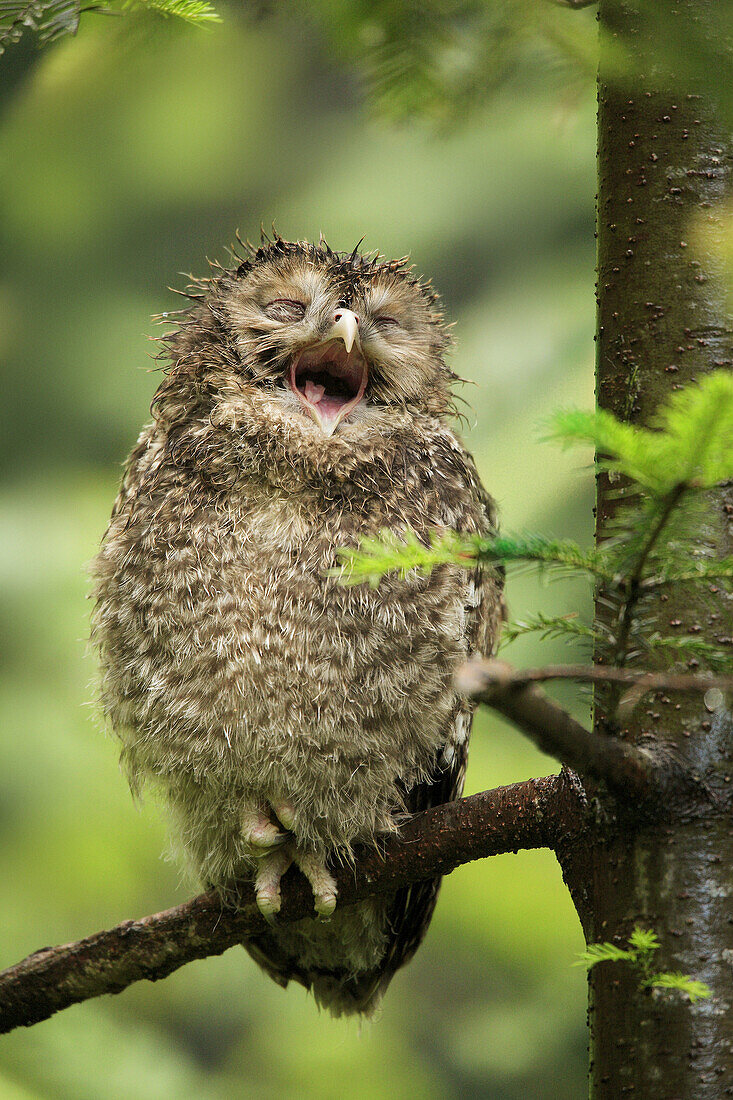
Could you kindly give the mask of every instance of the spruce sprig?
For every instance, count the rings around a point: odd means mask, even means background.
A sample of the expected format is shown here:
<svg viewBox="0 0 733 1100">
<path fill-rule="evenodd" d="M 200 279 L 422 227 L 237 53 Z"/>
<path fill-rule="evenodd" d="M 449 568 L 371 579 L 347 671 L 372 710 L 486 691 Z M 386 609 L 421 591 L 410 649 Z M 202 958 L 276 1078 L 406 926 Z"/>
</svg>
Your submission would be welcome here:
<svg viewBox="0 0 733 1100">
<path fill-rule="evenodd" d="M 475 535 L 462 536 L 450 531 L 432 532 L 427 544 L 421 541 L 409 528 L 401 536 L 385 528 L 377 537 L 364 537 L 357 548 L 340 548 L 337 552 L 342 564 L 330 572 L 352 586 L 366 581 L 375 587 L 386 573 L 397 570 L 403 577 L 414 569 L 426 574 L 436 566 L 449 563 L 467 565 L 478 564 L 552 567 L 564 572 L 585 571 L 596 577 L 612 577 L 604 555 L 594 550 L 585 550 L 573 541 L 551 539 L 541 535 L 500 536 L 486 537 Z"/>
<path fill-rule="evenodd" d="M 501 647 L 510 644 L 518 638 L 530 633 L 538 633 L 542 640 L 551 639 L 562 637 L 575 641 L 592 641 L 595 636 L 594 629 L 589 625 L 578 620 L 575 612 L 567 615 L 549 616 L 540 613 L 521 620 L 516 620 L 504 627 L 501 637 Z"/>
<path fill-rule="evenodd" d="M 660 563 L 661 569 L 659 576 L 648 578 L 646 582 L 649 587 L 658 587 L 674 583 L 705 581 L 713 582 L 733 578 L 733 557 L 728 557 L 712 561 L 707 559 L 694 560 L 690 563 L 690 556 L 688 552 L 686 566 L 674 561 Z"/>
<path fill-rule="evenodd" d="M 78 0 L 0 0 L 0 56 L 6 48 L 19 40 L 25 30 L 35 31 L 40 44 L 50 43 L 67 34 L 75 34 L 78 29 L 80 15 L 85 11 L 101 9 L 102 4 L 92 3 L 82 6 Z"/>
<path fill-rule="evenodd" d="M 119 5 L 112 0 L 34 0 L 0 0 L 0 56 L 6 48 L 19 40 L 26 29 L 36 33 L 39 44 L 43 45 L 53 42 L 66 35 L 77 34 L 81 15 L 93 11 L 107 15 L 124 10 L 148 10 L 160 15 L 177 19 L 198 26 L 205 26 L 221 21 L 220 15 L 207 0 L 123 0 Z"/>
<path fill-rule="evenodd" d="M 125 0 L 124 7 L 150 10 L 159 15 L 170 18 L 178 19 L 196 26 L 204 26 L 221 22 L 221 17 L 212 5 L 205 0 Z"/>
<path fill-rule="evenodd" d="M 340 548 L 337 552 L 342 564 L 329 572 L 347 585 L 354 585 L 366 582 L 375 588 L 387 572 L 396 572 L 403 577 L 414 571 L 426 575 L 441 564 L 465 564 L 470 561 L 476 561 L 476 540 L 464 539 L 452 532 L 433 533 L 427 545 L 419 540 L 413 531 L 407 528 L 402 536 L 384 528 L 376 538 L 362 537 L 358 548 Z"/>
<path fill-rule="evenodd" d="M 626 476 L 646 490 L 652 498 L 659 500 L 669 497 L 680 485 L 692 489 L 710 488 L 733 477 L 733 379 L 728 371 L 712 372 L 699 384 L 674 393 L 660 408 L 653 420 L 651 430 L 618 421 L 611 413 L 601 409 L 589 413 L 576 410 L 557 411 L 551 419 L 547 438 L 566 446 L 578 443 L 589 443 L 595 446 L 602 466 Z"/>
<path fill-rule="evenodd" d="M 626 949 L 609 942 L 589 944 L 583 952 L 579 953 L 578 962 L 572 965 L 584 965 L 589 969 L 601 962 L 625 962 L 631 964 L 638 973 L 638 987 L 640 991 L 656 989 L 671 990 L 685 994 L 691 1003 L 711 996 L 711 990 L 705 983 L 677 971 L 655 971 L 653 963 L 656 953 L 661 947 L 657 934 L 652 930 L 646 930 L 637 925 L 631 934 Z"/>
</svg>

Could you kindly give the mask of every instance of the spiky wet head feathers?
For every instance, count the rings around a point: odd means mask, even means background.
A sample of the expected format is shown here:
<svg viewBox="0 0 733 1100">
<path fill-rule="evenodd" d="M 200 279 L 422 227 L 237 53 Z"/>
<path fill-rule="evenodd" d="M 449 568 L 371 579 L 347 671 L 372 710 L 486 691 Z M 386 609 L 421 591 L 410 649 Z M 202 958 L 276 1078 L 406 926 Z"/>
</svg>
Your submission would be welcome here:
<svg viewBox="0 0 733 1100">
<path fill-rule="evenodd" d="M 386 418 L 391 410 L 413 409 L 441 418 L 453 413 L 451 387 L 456 378 L 442 358 L 449 341 L 438 298 L 429 283 L 418 280 L 405 258 L 387 261 L 379 253 L 336 253 L 327 243 L 289 242 L 277 236 L 257 247 L 239 242 L 245 254 L 231 271 L 212 264 L 212 277 L 193 282 L 190 307 L 178 315 L 178 328 L 164 337 L 162 358 L 168 361 L 168 378 L 155 401 L 159 415 L 190 415 L 193 408 L 215 410 L 221 395 L 267 393 L 298 413 L 288 383 L 288 364 L 304 349 L 324 342 L 339 306 L 358 316 L 361 349 L 368 364 L 368 379 L 362 405 L 372 410 L 370 420 L 374 424 L 379 408 Z M 352 419 L 363 419 L 363 408 Z"/>
</svg>

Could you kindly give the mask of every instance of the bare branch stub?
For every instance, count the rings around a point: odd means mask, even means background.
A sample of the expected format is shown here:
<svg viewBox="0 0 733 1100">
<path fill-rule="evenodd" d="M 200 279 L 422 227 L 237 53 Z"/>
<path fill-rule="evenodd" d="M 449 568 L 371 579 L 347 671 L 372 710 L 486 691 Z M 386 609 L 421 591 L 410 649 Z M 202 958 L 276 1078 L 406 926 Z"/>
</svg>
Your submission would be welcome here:
<svg viewBox="0 0 733 1100">
<path fill-rule="evenodd" d="M 108 993 L 117 993 L 138 980 L 160 980 L 191 960 L 219 954 L 263 929 L 263 921 L 247 885 L 235 905 L 225 906 L 216 893 L 203 894 L 180 906 L 93 935 L 75 943 L 42 949 L 0 974 L 0 1033 L 36 1023 L 73 1004 Z M 338 871 L 339 905 L 348 905 L 367 897 L 388 894 L 409 884 L 452 872 L 460 864 L 488 856 L 530 848 L 551 847 L 581 832 L 585 825 L 585 806 L 566 776 L 550 776 L 489 791 L 434 808 L 407 821 L 399 833 L 384 840 L 380 848 L 363 850 L 355 866 Z M 312 915 L 312 894 L 299 873 L 289 873 L 283 881 L 283 906 L 278 920 L 289 923 Z"/>
<path fill-rule="evenodd" d="M 458 686 L 468 694 L 475 694 L 495 688 L 499 690 L 510 687 L 518 687 L 555 680 L 567 680 L 585 683 L 610 683 L 637 688 L 640 694 L 656 691 L 705 693 L 714 688 L 724 691 L 733 691 L 733 676 L 719 676 L 707 673 L 691 674 L 682 674 L 590 665 L 551 665 L 527 669 L 516 669 L 503 661 L 493 660 L 471 660 L 460 670 Z"/>
<path fill-rule="evenodd" d="M 656 760 L 649 751 L 643 750 L 614 737 L 600 735 L 586 728 L 533 682 L 531 669 L 529 674 L 517 673 L 502 661 L 471 662 L 462 669 L 457 679 L 457 688 L 506 717 L 544 752 L 554 757 L 582 776 L 603 781 L 626 800 L 645 801 L 664 786 L 666 775 L 666 761 Z"/>
</svg>

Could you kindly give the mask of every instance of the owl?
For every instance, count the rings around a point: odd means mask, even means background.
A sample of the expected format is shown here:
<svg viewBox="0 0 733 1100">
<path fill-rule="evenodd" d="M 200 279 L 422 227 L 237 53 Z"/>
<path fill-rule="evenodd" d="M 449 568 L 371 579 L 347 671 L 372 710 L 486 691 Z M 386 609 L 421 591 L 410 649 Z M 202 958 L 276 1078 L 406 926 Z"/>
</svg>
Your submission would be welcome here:
<svg viewBox="0 0 733 1100">
<path fill-rule="evenodd" d="M 101 707 L 122 745 L 122 759 L 134 791 L 154 787 L 171 808 L 173 836 L 201 884 L 224 891 L 236 881 L 251 881 L 266 927 L 244 947 L 277 983 L 300 982 L 334 1015 L 373 1012 L 392 976 L 414 954 L 432 916 L 439 879 L 339 909 L 334 869 L 352 859 L 356 845 L 374 845 L 412 813 L 458 797 L 462 790 L 472 709 L 453 687 L 454 671 L 471 653 L 492 654 L 502 619 L 501 578 L 490 570 L 442 565 L 428 576 L 387 574 L 377 586 L 345 586 L 334 574 L 340 548 L 356 547 L 363 536 L 412 531 L 423 541 L 444 530 L 484 534 L 495 529 L 494 507 L 452 426 L 454 375 L 444 361 L 448 338 L 437 296 L 402 260 L 334 251 L 325 243 L 287 242 L 275 234 L 189 287 L 189 304 L 162 342 L 167 369 L 152 404 L 152 418 L 130 455 L 110 523 L 94 565 L 93 639 L 101 661 Z M 316 919 L 278 925 L 281 878 L 293 864 L 312 886 Z"/>
</svg>

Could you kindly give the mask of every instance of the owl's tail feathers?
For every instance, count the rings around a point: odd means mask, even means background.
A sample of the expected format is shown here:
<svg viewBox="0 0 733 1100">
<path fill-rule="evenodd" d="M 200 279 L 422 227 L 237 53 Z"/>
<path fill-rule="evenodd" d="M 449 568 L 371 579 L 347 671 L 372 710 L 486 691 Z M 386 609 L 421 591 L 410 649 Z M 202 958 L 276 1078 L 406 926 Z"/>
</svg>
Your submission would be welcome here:
<svg viewBox="0 0 733 1100">
<path fill-rule="evenodd" d="M 378 1008 L 393 974 L 392 972 L 372 971 L 345 977 L 326 972 L 313 972 L 309 973 L 310 987 L 317 1004 L 335 1017 L 359 1014 L 367 1018 L 372 1017 Z"/>
<path fill-rule="evenodd" d="M 292 979 L 302 985 L 312 993 L 317 1004 L 335 1017 L 359 1014 L 368 1018 L 374 1015 L 394 974 L 394 968 L 387 969 L 383 967 L 355 973 L 344 969 L 328 969 L 310 966 L 306 968 L 291 956 L 280 950 L 276 942 L 265 934 L 264 938 L 249 940 L 243 945 L 247 951 L 278 985 L 285 988 Z"/>
</svg>

